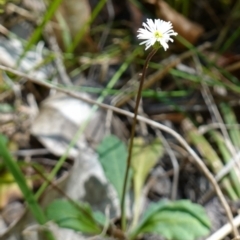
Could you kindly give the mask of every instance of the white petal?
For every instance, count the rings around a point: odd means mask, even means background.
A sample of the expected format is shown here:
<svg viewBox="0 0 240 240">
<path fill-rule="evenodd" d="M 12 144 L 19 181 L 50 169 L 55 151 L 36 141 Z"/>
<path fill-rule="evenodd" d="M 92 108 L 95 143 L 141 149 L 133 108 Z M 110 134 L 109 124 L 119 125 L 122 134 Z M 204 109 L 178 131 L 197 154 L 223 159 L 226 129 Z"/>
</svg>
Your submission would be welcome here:
<svg viewBox="0 0 240 240">
<path fill-rule="evenodd" d="M 166 51 L 169 46 L 168 45 L 164 40 L 160 40 L 160 43 L 163 47 L 165 51 Z"/>
<path fill-rule="evenodd" d="M 168 41 L 174 42 L 171 36 L 176 36 L 177 34 L 178 33 L 174 32 L 173 27 L 171 22 L 167 22 L 159 19 L 155 19 L 154 21 L 151 19 L 147 19 L 146 23 L 143 23 L 143 28 L 139 28 L 137 32 L 138 32 L 137 38 L 143 40 L 145 40 L 140 43 L 141 45 L 145 44 L 146 46 L 146 50 L 150 47 L 154 45 L 156 41 L 160 43 L 163 47 L 165 51 L 166 51 L 169 46 L 168 47 Z"/>
</svg>

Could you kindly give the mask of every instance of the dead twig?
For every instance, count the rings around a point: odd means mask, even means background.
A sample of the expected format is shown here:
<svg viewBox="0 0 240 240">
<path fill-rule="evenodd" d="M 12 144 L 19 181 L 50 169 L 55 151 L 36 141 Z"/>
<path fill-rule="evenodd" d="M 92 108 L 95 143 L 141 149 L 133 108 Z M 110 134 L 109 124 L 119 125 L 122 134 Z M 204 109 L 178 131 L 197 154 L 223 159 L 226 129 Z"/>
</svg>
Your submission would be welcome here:
<svg viewBox="0 0 240 240">
<path fill-rule="evenodd" d="M 165 146 L 166 151 L 168 154 L 172 163 L 173 169 L 173 182 L 171 192 L 171 200 L 176 200 L 178 187 L 179 175 L 179 170 L 180 168 L 176 157 L 167 140 L 161 132 L 158 129 L 157 134 L 162 141 L 164 148 Z"/>
<path fill-rule="evenodd" d="M 223 238 L 227 236 L 227 235 L 231 233 L 231 225 L 228 223 L 226 224 L 214 233 L 209 237 L 205 240 L 218 240 L 225 239 Z M 240 225 L 240 215 L 237 215 L 233 220 L 234 225 L 237 227 L 239 227 Z M 235 240 L 240 239 L 240 238 L 237 237 L 232 240 Z"/>
</svg>

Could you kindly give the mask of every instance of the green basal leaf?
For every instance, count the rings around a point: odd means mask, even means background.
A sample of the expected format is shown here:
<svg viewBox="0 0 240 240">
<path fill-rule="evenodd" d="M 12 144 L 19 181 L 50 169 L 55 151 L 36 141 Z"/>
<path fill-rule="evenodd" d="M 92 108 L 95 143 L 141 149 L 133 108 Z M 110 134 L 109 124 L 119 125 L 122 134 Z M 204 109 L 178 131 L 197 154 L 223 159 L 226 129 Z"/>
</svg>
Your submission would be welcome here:
<svg viewBox="0 0 240 240">
<path fill-rule="evenodd" d="M 236 118 L 236 116 L 234 112 L 230 106 L 226 103 L 221 103 L 220 106 L 221 111 L 225 122 L 226 124 L 233 125 L 237 126 L 238 122 Z M 239 128 L 230 128 L 229 130 L 229 134 L 234 145 L 237 149 L 240 149 L 240 133 Z"/>
<path fill-rule="evenodd" d="M 135 200 L 134 205 L 134 215 L 133 225 L 134 227 L 137 223 L 141 212 L 141 202 L 140 202 L 142 190 L 147 177 L 149 173 L 155 165 L 163 153 L 163 148 L 160 139 L 156 139 L 149 144 L 145 144 L 144 139 L 140 138 L 135 138 L 134 140 L 134 144 L 132 154 L 132 168 L 134 173 L 133 177 L 134 185 L 134 196 Z"/>
<path fill-rule="evenodd" d="M 100 219 L 99 214 L 94 216 L 94 215 L 89 205 L 85 203 L 76 202 L 76 205 L 69 202 L 70 201 L 62 200 L 57 200 L 53 202 L 47 207 L 46 212 L 48 219 L 53 221 L 57 223 L 60 227 L 64 228 L 68 228 L 85 233 L 97 234 L 101 234 L 102 229 L 99 224 Z"/>
<path fill-rule="evenodd" d="M 119 199 L 121 199 L 122 195 L 123 185 L 127 162 L 127 150 L 125 144 L 120 140 L 116 137 L 112 135 L 108 135 L 110 136 L 105 137 L 98 147 L 97 150 L 99 157 L 100 162 L 104 170 L 106 176 L 116 189 Z"/>
<path fill-rule="evenodd" d="M 138 226 L 130 234 L 130 239 L 135 239 L 139 235 L 145 233 L 153 233 L 158 234 L 170 240 L 193 240 L 200 236 L 204 236 L 208 234 L 210 229 L 210 222 L 203 207 L 197 204 L 192 203 L 187 200 L 182 200 L 173 202 L 163 201 L 156 204 L 152 204 L 149 208 L 145 213 L 142 220 Z"/>
<path fill-rule="evenodd" d="M 101 212 L 97 211 L 95 212 L 93 212 L 93 216 L 96 222 L 101 225 L 104 226 L 105 226 L 105 225 L 108 220 L 107 218 L 106 220 L 105 214 L 104 216 Z"/>
</svg>

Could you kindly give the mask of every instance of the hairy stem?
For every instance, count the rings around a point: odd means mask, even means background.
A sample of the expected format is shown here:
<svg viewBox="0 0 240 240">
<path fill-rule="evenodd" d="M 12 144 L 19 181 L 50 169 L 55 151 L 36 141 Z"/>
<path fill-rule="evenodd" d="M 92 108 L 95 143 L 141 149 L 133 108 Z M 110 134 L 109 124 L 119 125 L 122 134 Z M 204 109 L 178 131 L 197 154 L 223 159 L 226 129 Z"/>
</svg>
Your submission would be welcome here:
<svg viewBox="0 0 240 240">
<path fill-rule="evenodd" d="M 129 145 L 128 152 L 127 166 L 124 178 L 124 182 L 122 195 L 121 204 L 121 227 L 124 231 L 126 228 L 126 224 L 125 205 L 125 199 L 127 184 L 127 182 L 129 174 L 129 170 L 131 165 L 131 161 L 133 144 L 135 133 L 135 129 L 136 127 L 138 110 L 141 97 L 141 93 L 143 88 L 143 85 L 145 77 L 149 62 L 153 56 L 157 51 L 158 50 L 154 48 L 149 54 L 147 57 L 144 65 L 142 74 L 138 90 L 137 94 L 136 103 L 134 111 L 134 116 L 132 124 L 130 139 Z"/>
</svg>

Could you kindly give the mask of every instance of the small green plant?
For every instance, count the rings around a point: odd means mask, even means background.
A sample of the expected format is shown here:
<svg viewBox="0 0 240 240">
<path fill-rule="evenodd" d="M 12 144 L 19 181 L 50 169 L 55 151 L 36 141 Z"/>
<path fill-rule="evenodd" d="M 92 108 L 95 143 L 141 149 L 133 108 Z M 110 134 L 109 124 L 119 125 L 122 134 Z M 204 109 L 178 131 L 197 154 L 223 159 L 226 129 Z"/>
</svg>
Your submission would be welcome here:
<svg viewBox="0 0 240 240">
<path fill-rule="evenodd" d="M 154 204 L 150 204 L 146 211 L 142 213 L 141 209 L 140 198 L 146 178 L 151 170 L 163 154 L 163 148 L 160 140 L 156 139 L 147 144 L 140 138 L 135 138 L 135 130 L 137 119 L 138 108 L 141 96 L 143 84 L 147 68 L 150 60 L 160 47 L 163 47 L 165 51 L 168 47 L 168 40 L 173 41 L 170 37 L 178 34 L 172 30 L 172 23 L 159 20 L 154 20 L 148 19 L 147 24 L 143 23 L 144 28 L 140 28 L 138 38 L 144 41 L 140 44 L 146 44 L 146 49 L 153 47 L 145 62 L 141 79 L 138 91 L 128 150 L 124 143 L 116 137 L 111 135 L 105 137 L 98 147 L 97 151 L 99 155 L 99 159 L 105 172 L 106 176 L 116 190 L 121 206 L 121 224 L 120 228 L 114 225 L 100 213 L 92 211 L 90 207 L 85 203 L 61 200 L 57 200 L 49 205 L 46 211 L 49 219 L 54 221 L 61 227 L 70 228 L 88 234 L 99 234 L 104 232 L 109 236 L 113 236 L 119 239 L 129 239 L 134 240 L 146 233 L 152 233 L 161 235 L 168 239 L 177 240 L 193 240 L 208 233 L 210 228 L 210 222 L 204 210 L 200 205 L 194 204 L 187 200 L 182 200 L 173 202 L 164 200 Z M 130 186 L 131 180 L 133 180 L 134 198 L 134 207 L 132 219 L 126 220 L 125 211 L 125 199 Z"/>
<path fill-rule="evenodd" d="M 200 205 L 194 204 L 187 200 L 181 200 L 173 202 L 163 201 L 158 203 L 150 205 L 144 214 L 141 221 L 138 225 L 130 234 L 130 239 L 134 239 L 144 233 L 152 233 L 159 234 L 163 236 L 167 239 L 186 240 L 191 240 L 204 235 L 208 234 L 210 225 L 210 223 L 203 208 Z"/>
<path fill-rule="evenodd" d="M 135 207 L 133 219 L 129 223 L 125 231 L 114 231 L 115 227 L 110 224 L 110 220 L 106 219 L 104 215 L 99 212 L 93 212 L 90 207 L 85 203 L 62 200 L 56 200 L 49 205 L 46 211 L 49 220 L 53 220 L 61 227 L 68 228 L 88 234 L 99 234 L 103 232 L 107 223 L 107 229 L 106 234 L 117 238 L 136 239 L 146 233 L 159 234 L 167 239 L 180 240 L 193 240 L 201 236 L 208 234 L 210 227 L 210 222 L 204 210 L 200 205 L 194 204 L 187 200 L 182 200 L 173 202 L 165 200 L 150 205 L 142 215 L 140 219 L 139 218 L 141 211 L 139 204 L 139 195 L 142 190 L 144 182 L 152 167 L 156 164 L 157 160 L 163 153 L 163 148 L 159 139 L 156 139 L 149 144 L 144 144 L 141 138 L 134 139 L 133 156 L 133 161 L 131 171 L 127 186 L 129 186 L 130 180 L 133 179 L 134 185 L 134 205 Z M 108 179 L 114 186 L 118 194 L 119 200 L 121 199 L 122 193 L 124 171 L 127 166 L 127 149 L 124 143 L 115 136 L 110 135 L 104 138 L 98 148 L 99 158 Z"/>
<path fill-rule="evenodd" d="M 73 229 L 74 230 L 86 233 L 96 234 L 100 234 L 102 231 L 105 221 L 105 217 L 99 212 L 92 212 L 92 211 L 89 205 L 85 203 L 75 203 L 63 200 L 56 200 L 56 201 L 49 205 L 47 209 L 47 214 L 48 218 L 56 222 L 60 227 Z"/>
</svg>

